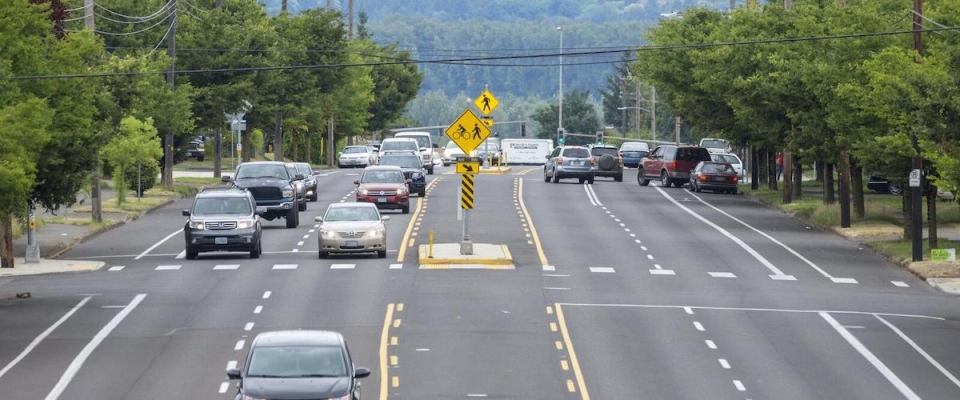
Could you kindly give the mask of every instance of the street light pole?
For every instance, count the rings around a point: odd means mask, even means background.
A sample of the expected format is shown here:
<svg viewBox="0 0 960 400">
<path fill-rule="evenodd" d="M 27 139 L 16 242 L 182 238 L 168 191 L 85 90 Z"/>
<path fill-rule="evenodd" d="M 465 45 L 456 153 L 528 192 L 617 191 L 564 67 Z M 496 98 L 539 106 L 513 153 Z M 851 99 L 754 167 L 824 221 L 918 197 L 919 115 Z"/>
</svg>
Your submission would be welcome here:
<svg viewBox="0 0 960 400">
<path fill-rule="evenodd" d="M 563 34 L 562 27 L 555 28 L 560 32 L 560 36 L 559 77 L 559 99 L 558 122 L 558 128 L 561 129 L 563 128 L 563 95 L 564 97 L 563 88 Z"/>
</svg>

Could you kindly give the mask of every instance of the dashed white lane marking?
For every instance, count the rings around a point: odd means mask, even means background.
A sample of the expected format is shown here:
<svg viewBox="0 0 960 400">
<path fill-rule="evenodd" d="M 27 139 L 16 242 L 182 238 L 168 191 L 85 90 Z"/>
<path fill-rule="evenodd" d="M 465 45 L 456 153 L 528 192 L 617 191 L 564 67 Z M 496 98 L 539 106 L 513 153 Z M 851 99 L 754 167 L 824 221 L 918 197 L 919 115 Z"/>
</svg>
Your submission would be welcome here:
<svg viewBox="0 0 960 400">
<path fill-rule="evenodd" d="M 852 284 L 857 284 L 858 282 L 856 279 L 852 278 L 838 278 L 832 277 L 830 278 L 833 283 Z"/>
<path fill-rule="evenodd" d="M 181 267 L 181 265 L 160 265 L 155 268 L 155 270 L 179 270 Z"/>
<path fill-rule="evenodd" d="M 619 219 L 615 219 L 615 222 L 619 222 L 618 223 L 622 221 Z"/>
<path fill-rule="evenodd" d="M 625 232 L 630 232 L 632 231 L 628 228 L 624 228 Z"/>
<path fill-rule="evenodd" d="M 645 247 L 647 246 L 641 246 L 641 250 L 646 251 L 647 251 L 649 250 Z"/>
<path fill-rule="evenodd" d="M 109 272 L 114 272 L 121 271 L 126 267 L 124 266 L 114 266 L 108 269 Z"/>
<path fill-rule="evenodd" d="M 297 246 L 303 246 L 304 242 L 305 241 L 299 241 L 297 244 Z"/>
<path fill-rule="evenodd" d="M 214 266 L 213 270 L 236 270 L 241 266 L 239 265 L 218 265 Z"/>
<path fill-rule="evenodd" d="M 467 394 L 467 397 L 474 398 L 485 398 L 489 396 L 486 394 Z"/>
<path fill-rule="evenodd" d="M 639 244 L 642 243 L 641 240 L 635 240 L 635 242 Z"/>
<path fill-rule="evenodd" d="M 687 314 L 692 315 L 695 313 L 691 307 L 683 307 L 684 310 Z"/>
<path fill-rule="evenodd" d="M 722 368 L 726 369 L 730 369 L 731 368 L 730 365 L 726 359 L 720 359 L 718 360 Z"/>
<path fill-rule="evenodd" d="M 234 350 L 238 351 L 243 349 L 245 344 L 245 340 L 239 340 L 236 344 L 234 348 Z"/>
<path fill-rule="evenodd" d="M 653 260 L 654 259 L 653 255 L 649 255 L 648 253 L 647 257 L 649 260 Z"/>
<path fill-rule="evenodd" d="M 675 275 L 675 271 L 671 270 L 656 269 L 653 269 L 649 270 L 650 274 L 655 275 Z"/>
<path fill-rule="evenodd" d="M 260 314 L 262 312 L 263 308 L 263 306 L 262 305 L 258 305 L 254 310 L 253 314 Z"/>
<path fill-rule="evenodd" d="M 631 233 L 630 236 L 635 238 L 636 236 L 636 234 Z"/>
<path fill-rule="evenodd" d="M 311 233 L 315 233 L 316 231 L 315 229 L 311 229 L 307 232 Z"/>
<path fill-rule="evenodd" d="M 713 349 L 717 349 L 717 347 L 715 343 L 711 340 L 705 340 L 705 342 L 708 348 Z"/>
<path fill-rule="evenodd" d="M 238 363 L 236 360 L 232 360 L 227 363 L 226 370 L 228 370 L 233 369 L 237 367 Z"/>
<path fill-rule="evenodd" d="M 543 274 L 544 277 L 568 277 L 571 275 L 563 274 Z"/>
<path fill-rule="evenodd" d="M 892 330 L 920 354 L 930 363 L 935 367 L 946 377 L 957 386 L 960 387 L 960 381 L 924 350 L 917 345 L 914 341 L 904 334 L 901 330 L 885 319 L 874 313 L 874 317 L 878 319 Z"/>
<path fill-rule="evenodd" d="M 252 330 L 255 324 L 256 323 L 251 322 L 247 322 L 249 323 L 246 323 L 244 329 L 245 331 L 249 331 Z"/>
<path fill-rule="evenodd" d="M 267 299 L 271 297 L 272 293 L 271 291 L 265 291 L 262 297 L 263 299 Z"/>
<path fill-rule="evenodd" d="M 354 269 L 356 266 L 356 264 L 332 264 L 330 268 L 333 269 Z"/>
<path fill-rule="evenodd" d="M 390 264 L 389 269 L 402 269 L 403 265 L 404 264 Z"/>
<path fill-rule="evenodd" d="M 742 382 L 738 380 L 733 380 L 733 382 L 738 391 L 746 391 L 746 389 Z"/>
<path fill-rule="evenodd" d="M 299 264 L 277 264 L 272 267 L 272 269 L 277 270 L 288 270 L 297 269 L 298 265 Z"/>
<path fill-rule="evenodd" d="M 900 281 L 891 281 L 892 284 L 898 287 L 909 287 L 909 285 L 904 282 Z"/>
<path fill-rule="evenodd" d="M 319 228 L 320 226 L 320 224 L 316 224 L 315 226 L 314 224 L 314 228 Z"/>
<path fill-rule="evenodd" d="M 311 236 L 309 235 L 305 235 L 304 234 L 303 239 L 307 239 Z"/>
<path fill-rule="evenodd" d="M 224 394 L 222 393 L 226 393 L 229 387 L 229 382 L 222 382 L 220 385 L 218 392 L 219 393 Z"/>
<path fill-rule="evenodd" d="M 551 265 L 543 265 L 542 268 L 543 271 L 554 271 L 556 270 L 555 266 Z"/>
<path fill-rule="evenodd" d="M 891 370 L 853 335 L 847 330 L 828 313 L 824 312 L 817 313 L 846 340 L 856 350 L 869 362 L 894 386 L 908 399 L 914 399 L 918 400 L 921 398 L 915 393 Z"/>
<path fill-rule="evenodd" d="M 611 267 L 590 267 L 590 271 L 594 273 L 615 273 L 615 269 Z"/>
<path fill-rule="evenodd" d="M 570 290 L 570 288 L 556 287 L 545 287 L 542 289 L 547 290 Z"/>
<path fill-rule="evenodd" d="M 174 258 L 179 259 L 184 259 L 186 255 L 186 250 L 182 251 Z"/>
<path fill-rule="evenodd" d="M 772 280 L 785 281 L 796 281 L 797 279 L 795 276 L 791 275 L 769 275 L 769 276 Z"/>
<path fill-rule="evenodd" d="M 709 272 L 709 276 L 716 278 L 736 278 L 736 274 L 729 272 Z"/>
<path fill-rule="evenodd" d="M 696 321 L 693 322 L 695 329 L 696 329 L 701 332 L 704 332 L 705 330 L 703 326 L 700 322 Z"/>
</svg>

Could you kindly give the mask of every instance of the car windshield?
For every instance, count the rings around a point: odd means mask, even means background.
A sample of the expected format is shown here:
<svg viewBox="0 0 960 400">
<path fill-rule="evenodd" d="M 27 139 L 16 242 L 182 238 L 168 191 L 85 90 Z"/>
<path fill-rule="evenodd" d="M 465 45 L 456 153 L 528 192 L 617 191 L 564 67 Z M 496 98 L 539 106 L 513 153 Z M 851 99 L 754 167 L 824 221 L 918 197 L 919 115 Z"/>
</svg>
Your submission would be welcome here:
<svg viewBox="0 0 960 400">
<path fill-rule="evenodd" d="M 724 163 L 723 164 L 719 163 L 704 163 L 701 171 L 705 173 L 731 173 L 735 172 L 732 166 L 728 164 Z"/>
<path fill-rule="evenodd" d="M 218 198 L 212 197 L 201 197 L 196 200 L 192 214 L 200 216 L 205 215 L 250 215 L 252 211 L 249 201 L 245 198 L 237 197 Z"/>
<path fill-rule="evenodd" d="M 400 140 L 396 141 L 387 141 L 382 144 L 380 148 L 381 153 L 388 151 L 417 151 L 419 150 L 416 145 L 416 142 L 412 141 L 404 140 Z"/>
<path fill-rule="evenodd" d="M 376 221 L 380 219 L 376 209 L 371 207 L 331 207 L 326 213 L 323 220 L 327 222 L 348 221 Z"/>
<path fill-rule="evenodd" d="M 236 179 L 267 178 L 289 179 L 285 165 L 267 164 L 251 164 L 245 165 L 241 164 L 237 173 Z"/>
<path fill-rule="evenodd" d="M 361 183 L 400 183 L 404 182 L 402 173 L 400 171 L 380 170 L 372 170 L 364 172 L 364 173 L 360 180 Z"/>
<path fill-rule="evenodd" d="M 299 173 L 306 176 L 311 175 L 312 175 L 312 171 L 310 166 L 305 164 L 297 164 L 296 166 L 298 173 Z"/>
<path fill-rule="evenodd" d="M 740 164 L 739 160 L 735 156 L 731 155 L 721 154 L 715 154 L 711 156 L 714 161 L 721 162 L 723 162 L 733 164 Z"/>
<path fill-rule="evenodd" d="M 563 157 L 578 158 L 589 158 L 590 154 L 586 148 L 565 148 L 561 154 Z"/>
<path fill-rule="evenodd" d="M 594 156 L 602 156 L 608 154 L 614 156 L 618 156 L 618 150 L 614 148 L 600 147 L 593 147 L 591 150 L 591 154 Z"/>
<path fill-rule="evenodd" d="M 289 346 L 271 347 L 256 347 L 253 351 L 247 372 L 247 377 L 266 377 L 281 378 L 304 377 L 343 377 L 347 375 L 346 365 L 342 351 L 339 347 L 327 346 Z"/>
<path fill-rule="evenodd" d="M 409 138 L 417 141 L 417 145 L 421 148 L 430 148 L 430 141 L 428 137 L 424 135 L 396 135 L 395 137 Z"/>
<path fill-rule="evenodd" d="M 713 148 L 727 148 L 727 143 L 725 140 L 717 139 L 707 139 L 702 141 L 702 147 Z"/>
<path fill-rule="evenodd" d="M 402 168 L 419 168 L 421 167 L 419 158 L 415 156 L 385 156 L 380 159 L 380 165 L 391 166 L 398 166 Z"/>
<path fill-rule="evenodd" d="M 366 147 L 348 147 L 342 152 L 345 154 L 350 154 L 367 153 L 368 151 Z"/>
</svg>

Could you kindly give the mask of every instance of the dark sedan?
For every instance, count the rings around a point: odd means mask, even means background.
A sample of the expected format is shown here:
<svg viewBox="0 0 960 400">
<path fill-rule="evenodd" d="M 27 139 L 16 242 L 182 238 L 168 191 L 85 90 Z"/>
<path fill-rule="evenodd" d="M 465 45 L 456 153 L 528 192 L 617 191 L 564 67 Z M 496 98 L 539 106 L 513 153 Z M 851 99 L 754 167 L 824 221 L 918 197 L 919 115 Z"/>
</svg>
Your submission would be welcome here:
<svg viewBox="0 0 960 400">
<path fill-rule="evenodd" d="M 898 195 L 902 194 L 902 188 L 898 185 L 887 180 L 883 175 L 877 174 L 870 174 L 867 183 L 867 188 L 876 192 L 887 193 Z"/>
<path fill-rule="evenodd" d="M 727 163 L 709 161 L 701 161 L 690 173 L 690 189 L 700 193 L 704 189 L 716 192 L 724 192 L 733 194 L 737 194 L 738 190 L 739 177 L 736 171 L 731 164 Z"/>
<path fill-rule="evenodd" d="M 355 368 L 352 359 L 342 335 L 336 332 L 300 330 L 260 333 L 252 342 L 243 370 L 231 369 L 226 372 L 230 380 L 239 380 L 237 399 L 343 399 L 360 400 L 360 379 L 369 376 L 371 372 L 368 368 Z"/>
<path fill-rule="evenodd" d="M 416 193 L 420 197 L 424 197 L 426 193 L 426 176 L 427 172 L 420 161 L 420 157 L 413 153 L 407 152 L 389 152 L 381 156 L 379 165 L 384 166 L 396 166 L 400 167 L 406 180 L 408 180 L 408 190 L 410 194 Z"/>
</svg>

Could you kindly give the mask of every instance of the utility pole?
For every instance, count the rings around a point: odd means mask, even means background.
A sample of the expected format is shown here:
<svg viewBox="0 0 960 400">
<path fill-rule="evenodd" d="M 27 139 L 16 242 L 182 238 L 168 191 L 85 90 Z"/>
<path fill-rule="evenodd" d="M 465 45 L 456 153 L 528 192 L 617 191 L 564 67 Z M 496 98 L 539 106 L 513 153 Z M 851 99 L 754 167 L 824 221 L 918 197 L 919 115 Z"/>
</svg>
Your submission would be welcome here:
<svg viewBox="0 0 960 400">
<path fill-rule="evenodd" d="M 335 165 L 335 159 L 334 155 L 336 147 L 335 148 L 334 133 L 335 123 L 333 115 L 331 115 L 328 121 L 327 136 L 327 156 L 326 158 L 328 167 L 331 168 Z"/>
<path fill-rule="evenodd" d="M 680 145 L 681 119 L 678 115 L 676 118 L 675 116 L 675 137 L 676 145 Z"/>
<path fill-rule="evenodd" d="M 656 90 L 654 86 L 651 86 L 651 108 L 650 106 L 651 114 L 651 139 L 652 141 L 651 146 L 655 147 L 657 138 L 657 129 L 656 106 Z"/>
<path fill-rule="evenodd" d="M 792 203 L 793 183 L 793 177 L 792 173 L 793 161 L 792 155 L 788 146 L 783 151 L 783 168 L 782 173 L 784 180 L 784 186 L 782 196 L 782 200 L 783 204 L 788 204 Z M 792 9 L 792 0 L 784 0 L 784 7 L 787 11 Z"/>
<path fill-rule="evenodd" d="M 97 223 L 102 222 L 102 199 L 100 187 L 100 177 L 102 165 L 99 158 L 99 149 L 96 149 L 96 158 L 94 162 L 94 167 L 91 173 L 91 212 L 92 220 Z M 84 17 L 85 27 L 91 31 L 95 31 L 94 6 L 94 0 L 84 0 Z"/>
<path fill-rule="evenodd" d="M 326 6 L 326 10 L 329 11 L 332 9 L 332 0 L 327 0 Z"/>
<path fill-rule="evenodd" d="M 281 7 L 281 12 L 283 13 L 287 12 L 288 8 L 288 0 L 282 0 Z"/>
<path fill-rule="evenodd" d="M 922 261 L 923 257 L 922 250 L 922 202 L 921 204 L 922 190 L 921 185 L 914 185 L 910 184 L 911 206 L 912 248 L 912 261 Z M 924 53 L 922 38 L 922 0 L 914 0 L 913 27 L 913 46 L 917 53 L 918 62 Z M 918 138 L 915 131 L 911 131 L 911 140 L 915 153 L 912 159 L 912 167 L 914 171 L 918 170 L 922 171 L 922 161 Z M 921 172 L 920 180 L 923 180 Z"/>
<path fill-rule="evenodd" d="M 276 115 L 276 119 L 274 137 L 274 161 L 283 161 L 283 146 L 282 127 L 282 123 L 283 115 L 282 111 L 277 111 Z"/>
<path fill-rule="evenodd" d="M 352 40 L 353 39 L 354 25 L 354 0 L 348 0 L 348 38 Z"/>
<path fill-rule="evenodd" d="M 177 10 L 178 0 L 172 0 L 171 13 L 169 22 L 170 26 L 167 38 L 167 53 L 170 60 L 170 66 L 166 75 L 167 82 L 170 86 L 171 91 L 175 90 L 175 82 L 174 78 L 176 50 L 176 34 Z M 173 180 L 174 134 L 170 132 L 165 133 L 164 148 L 164 167 L 163 179 L 165 190 L 172 190 Z M 119 191 L 123 188 L 117 188 Z"/>
<path fill-rule="evenodd" d="M 216 8 L 222 8 L 222 6 L 223 0 L 216 0 Z"/>
<path fill-rule="evenodd" d="M 94 0 L 84 0 L 84 17 L 85 27 L 88 29 L 94 30 L 95 23 L 94 20 Z"/>
</svg>

